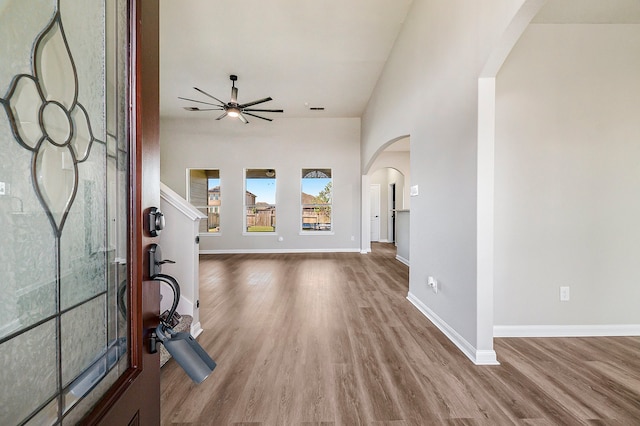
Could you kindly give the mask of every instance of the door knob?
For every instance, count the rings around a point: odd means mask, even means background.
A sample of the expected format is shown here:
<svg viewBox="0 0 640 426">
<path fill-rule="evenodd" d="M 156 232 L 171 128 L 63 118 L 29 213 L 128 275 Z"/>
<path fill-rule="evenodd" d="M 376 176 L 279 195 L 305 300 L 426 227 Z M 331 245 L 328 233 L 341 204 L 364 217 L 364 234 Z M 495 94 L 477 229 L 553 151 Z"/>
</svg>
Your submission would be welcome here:
<svg viewBox="0 0 640 426">
<path fill-rule="evenodd" d="M 158 236 L 162 230 L 165 226 L 165 220 L 164 215 L 157 207 L 153 207 L 149 209 L 148 218 L 148 228 L 149 234 L 153 237 Z"/>
</svg>

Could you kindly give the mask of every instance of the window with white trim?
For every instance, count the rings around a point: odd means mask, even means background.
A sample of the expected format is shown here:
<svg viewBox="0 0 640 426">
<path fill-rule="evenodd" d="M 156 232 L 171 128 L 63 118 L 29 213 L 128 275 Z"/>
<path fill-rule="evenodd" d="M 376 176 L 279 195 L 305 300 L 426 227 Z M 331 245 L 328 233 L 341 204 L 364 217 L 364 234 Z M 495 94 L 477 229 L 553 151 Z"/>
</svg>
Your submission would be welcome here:
<svg viewBox="0 0 640 426">
<path fill-rule="evenodd" d="M 332 173 L 331 169 L 302 169 L 301 180 L 301 231 L 311 233 L 328 232 L 332 231 Z"/>
<path fill-rule="evenodd" d="M 189 186 L 188 201 L 200 211 L 207 216 L 207 220 L 201 220 L 199 233 L 220 233 L 220 227 L 221 190 L 220 183 L 220 172 L 216 169 L 189 169 Z"/>
<path fill-rule="evenodd" d="M 245 231 L 249 233 L 276 232 L 276 171 L 273 169 L 246 169 L 245 172 Z"/>
</svg>

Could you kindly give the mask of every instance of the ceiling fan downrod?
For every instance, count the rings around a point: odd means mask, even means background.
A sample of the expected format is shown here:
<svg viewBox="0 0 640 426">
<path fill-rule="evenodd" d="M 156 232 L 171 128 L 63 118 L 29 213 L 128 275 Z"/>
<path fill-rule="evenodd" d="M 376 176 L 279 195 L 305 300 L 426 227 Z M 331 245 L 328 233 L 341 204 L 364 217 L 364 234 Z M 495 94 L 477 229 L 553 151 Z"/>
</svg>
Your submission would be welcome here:
<svg viewBox="0 0 640 426">
<path fill-rule="evenodd" d="M 231 98 L 230 103 L 235 104 L 237 104 L 237 100 L 238 90 L 235 86 L 235 80 L 236 82 L 238 78 L 237 75 L 230 75 L 230 80 L 232 81 Z"/>
</svg>

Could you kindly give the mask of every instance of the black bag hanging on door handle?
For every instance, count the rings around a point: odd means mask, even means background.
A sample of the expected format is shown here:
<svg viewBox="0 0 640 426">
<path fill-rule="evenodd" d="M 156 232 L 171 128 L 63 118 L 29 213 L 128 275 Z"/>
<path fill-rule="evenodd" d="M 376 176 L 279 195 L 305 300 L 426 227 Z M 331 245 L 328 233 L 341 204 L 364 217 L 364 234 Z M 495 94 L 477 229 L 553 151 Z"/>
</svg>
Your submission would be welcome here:
<svg viewBox="0 0 640 426">
<path fill-rule="evenodd" d="M 176 279 L 172 276 L 160 273 L 161 265 L 170 261 L 158 261 L 155 256 L 160 254 L 159 247 L 155 243 L 150 251 L 150 257 L 154 257 L 154 262 L 153 268 L 156 273 L 151 276 L 152 280 L 164 282 L 170 286 L 173 292 L 174 299 L 170 310 L 166 318 L 162 319 L 156 330 L 152 334 L 150 340 L 151 347 L 150 349 L 151 353 L 157 352 L 157 344 L 162 343 L 170 354 L 193 381 L 198 384 L 204 381 L 212 372 L 216 366 L 215 362 L 206 352 L 190 333 L 186 332 L 175 332 L 171 327 L 173 317 L 175 314 L 180 298 L 180 287 Z"/>
</svg>

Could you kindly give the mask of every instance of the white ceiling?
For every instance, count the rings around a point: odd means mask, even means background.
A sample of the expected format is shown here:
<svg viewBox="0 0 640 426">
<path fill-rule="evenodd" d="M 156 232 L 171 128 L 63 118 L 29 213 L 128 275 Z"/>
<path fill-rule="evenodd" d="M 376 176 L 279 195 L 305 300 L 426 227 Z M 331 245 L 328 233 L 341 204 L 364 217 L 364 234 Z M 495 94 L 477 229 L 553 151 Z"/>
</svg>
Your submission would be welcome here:
<svg viewBox="0 0 640 426">
<path fill-rule="evenodd" d="M 549 0 L 543 7 L 533 20 L 532 23 L 557 24 L 636 24 L 640 23 L 640 0 Z"/>
<path fill-rule="evenodd" d="M 408 11 L 412 0 L 170 0 L 160 0 L 160 116 L 212 119 L 218 116 L 218 111 L 188 112 L 182 107 L 196 104 L 178 100 L 179 96 L 205 101 L 210 100 L 194 90 L 195 86 L 226 102 L 230 97 L 230 74 L 238 74 L 239 102 L 244 103 L 270 96 L 275 100 L 253 108 L 285 109 L 285 114 L 263 114 L 275 119 L 282 117 L 361 117 Z M 532 22 L 540 23 L 640 23 L 640 0 L 549 0 Z M 326 111 L 312 111 L 307 107 L 325 107 Z"/>
<path fill-rule="evenodd" d="M 230 97 L 230 74 L 237 74 L 238 102 L 243 103 L 270 96 L 275 99 L 254 108 L 285 109 L 285 114 L 263 114 L 275 119 L 282 117 L 361 117 L 404 20 L 412 0 L 249 0 L 237 1 L 215 0 L 160 0 L 160 116 L 192 117 L 218 117 L 218 111 L 204 112 L 188 112 L 182 107 L 195 104 L 179 100 L 178 96 L 207 101 L 206 97 L 192 89 L 197 87 L 226 102 Z M 310 111 L 308 107 L 326 107 L 325 112 Z"/>
</svg>

